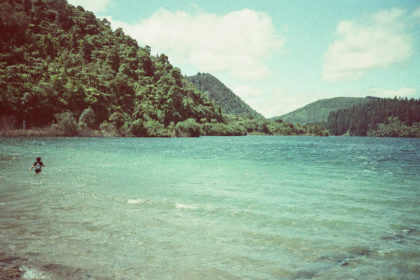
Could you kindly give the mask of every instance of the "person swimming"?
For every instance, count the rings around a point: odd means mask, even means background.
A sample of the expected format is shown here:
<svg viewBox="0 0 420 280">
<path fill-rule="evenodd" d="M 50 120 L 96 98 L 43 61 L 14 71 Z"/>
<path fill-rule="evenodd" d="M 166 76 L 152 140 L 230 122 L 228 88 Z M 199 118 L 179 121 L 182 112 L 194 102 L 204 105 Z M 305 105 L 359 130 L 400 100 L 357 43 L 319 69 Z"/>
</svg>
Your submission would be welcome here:
<svg viewBox="0 0 420 280">
<path fill-rule="evenodd" d="M 35 166 L 35 173 L 39 174 L 42 170 L 42 167 L 46 167 L 45 166 L 41 160 L 41 157 L 37 157 L 36 160 L 33 165 L 30 169 L 31 171 Z"/>
</svg>

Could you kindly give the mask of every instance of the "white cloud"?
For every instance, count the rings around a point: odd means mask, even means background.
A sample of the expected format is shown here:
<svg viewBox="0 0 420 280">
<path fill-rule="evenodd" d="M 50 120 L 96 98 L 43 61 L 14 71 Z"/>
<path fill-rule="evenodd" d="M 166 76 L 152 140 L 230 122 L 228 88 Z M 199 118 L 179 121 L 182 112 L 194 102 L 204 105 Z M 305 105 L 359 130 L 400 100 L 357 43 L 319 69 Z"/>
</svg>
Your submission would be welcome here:
<svg viewBox="0 0 420 280">
<path fill-rule="evenodd" d="M 418 8 L 413 12 L 412 16 L 418 20 L 420 20 L 420 7 Z"/>
<path fill-rule="evenodd" d="M 384 67 L 407 60 L 412 55 L 412 39 L 410 35 L 405 32 L 404 11 L 399 9 L 392 9 L 379 12 L 363 20 L 343 21 L 337 26 L 337 35 L 338 39 L 329 46 L 325 58 L 325 62 L 323 70 L 323 79 L 332 81 L 343 80 L 354 80 L 360 78 L 366 71 L 379 67 Z"/>
<path fill-rule="evenodd" d="M 68 0 L 68 3 L 73 5 L 76 6 L 81 6 L 86 10 L 91 11 L 97 13 L 106 11 L 107 5 L 109 4 L 110 0 Z"/>
<path fill-rule="evenodd" d="M 261 96 L 261 91 L 258 89 L 252 86 L 248 85 L 242 85 L 244 84 L 232 87 L 232 91 L 239 96 L 244 96 L 242 97 L 250 98 L 257 97 L 257 98 Z"/>
<path fill-rule="evenodd" d="M 279 116 L 285 114 L 302 107 L 320 98 L 320 94 L 313 92 L 296 92 L 296 90 L 277 87 L 278 88 L 260 88 L 259 86 L 241 85 L 240 86 L 232 87 L 233 92 L 238 95 L 245 98 L 246 103 L 258 112 L 269 118 Z"/>
<path fill-rule="evenodd" d="M 209 72 L 215 74 L 226 73 L 243 80 L 254 80 L 266 77 L 271 72 L 266 63 L 270 55 L 280 49 L 284 43 L 284 38 L 277 34 L 270 17 L 265 13 L 247 9 L 232 12 L 222 15 L 207 13 L 197 10 L 193 13 L 182 11 L 171 11 L 160 9 L 148 18 L 134 24 L 129 24 L 109 19 L 113 27 L 122 27 L 125 32 L 133 37 L 142 45 L 148 45 L 152 47 L 152 52 L 164 53 L 168 55 L 172 63 L 177 66 L 192 65 L 200 72 Z"/>
<path fill-rule="evenodd" d="M 399 97 L 409 97 L 407 98 L 415 97 L 417 94 L 417 90 L 414 88 L 410 88 L 390 89 L 386 89 L 374 88 L 369 90 L 369 94 L 367 95 L 378 97 L 388 98 Z"/>
<path fill-rule="evenodd" d="M 308 101 L 304 98 L 297 96 L 293 95 L 289 95 L 286 93 L 282 93 L 282 95 L 274 96 L 260 100 L 256 100 L 255 105 L 254 104 L 256 110 L 263 113 L 264 116 L 268 118 L 280 116 L 293 111 L 304 106 L 313 101 L 313 100 Z"/>
</svg>

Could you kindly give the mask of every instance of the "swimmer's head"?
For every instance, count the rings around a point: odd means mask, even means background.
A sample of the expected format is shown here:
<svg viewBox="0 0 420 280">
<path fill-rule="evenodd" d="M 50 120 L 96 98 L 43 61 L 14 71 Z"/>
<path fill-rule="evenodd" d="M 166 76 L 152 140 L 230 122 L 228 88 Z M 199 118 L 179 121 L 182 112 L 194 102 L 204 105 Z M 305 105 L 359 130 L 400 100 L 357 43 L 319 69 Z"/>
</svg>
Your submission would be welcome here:
<svg viewBox="0 0 420 280">
<path fill-rule="evenodd" d="M 41 161 L 41 157 L 37 157 L 36 159 L 38 162 Z"/>
</svg>

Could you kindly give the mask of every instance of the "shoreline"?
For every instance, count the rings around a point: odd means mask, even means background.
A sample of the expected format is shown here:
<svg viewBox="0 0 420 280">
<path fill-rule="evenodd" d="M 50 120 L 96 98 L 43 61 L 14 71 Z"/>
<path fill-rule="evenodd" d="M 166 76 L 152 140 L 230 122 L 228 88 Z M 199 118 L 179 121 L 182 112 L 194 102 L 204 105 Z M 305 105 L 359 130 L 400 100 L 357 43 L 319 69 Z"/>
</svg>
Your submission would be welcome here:
<svg viewBox="0 0 420 280">
<path fill-rule="evenodd" d="M 64 265 L 52 263 L 44 264 L 40 262 L 31 263 L 31 260 L 25 257 L 20 257 L 13 254 L 7 253 L 0 251 L 0 280 L 25 279 L 34 279 L 39 280 L 44 279 L 46 280 L 53 279 L 57 280 L 61 279 L 65 280 L 69 279 L 80 280 L 89 280 L 93 279 L 102 280 L 109 280 L 110 278 L 91 275 L 88 272 L 76 267 L 71 267 Z"/>
<path fill-rule="evenodd" d="M 22 271 L 21 266 L 19 260 L 23 260 L 19 257 L 17 257 L 9 256 L 2 252 L 0 252 L 0 279 L 23 279 L 24 271 Z"/>
<path fill-rule="evenodd" d="M 93 130 L 91 131 L 83 131 L 78 135 L 67 135 L 62 131 L 56 129 L 50 128 L 33 128 L 29 129 L 0 129 L 0 137 L 11 137 L 9 138 L 17 137 L 105 137 L 107 136 L 102 134 L 98 131 Z"/>
<path fill-rule="evenodd" d="M 53 137 L 60 138 L 64 137 L 79 138 L 111 138 L 115 137 L 120 138 L 198 138 L 196 137 L 180 137 L 174 136 L 170 137 L 160 136 L 149 136 L 145 137 L 129 136 L 108 135 L 104 135 L 97 131 L 93 133 L 89 133 L 78 135 L 65 135 L 64 133 L 56 132 L 51 133 L 47 130 L 46 132 L 42 130 L 25 130 L 27 131 L 19 130 L 14 130 L 0 131 L 0 137 L 11 138 L 25 137 L 29 138 L 34 137 Z M 275 134 L 253 133 L 249 133 L 244 135 L 201 135 L 197 137 L 209 137 L 213 136 L 222 137 L 230 137 L 235 136 L 239 137 L 248 136 L 312 136 L 327 137 L 331 135 L 302 134 Z"/>
<path fill-rule="evenodd" d="M 256 136 L 275 136 L 294 137 L 292 136 L 301 137 L 337 137 L 350 138 L 354 137 L 369 138 L 391 138 L 414 139 L 419 139 L 420 137 L 398 136 L 380 136 L 370 135 L 362 136 L 340 135 L 327 135 L 305 134 L 273 134 L 253 133 L 249 133 L 245 135 L 201 135 L 197 137 L 169 137 L 151 136 L 145 137 L 129 136 L 103 135 L 96 130 L 96 133 L 77 135 L 69 136 L 59 132 L 55 133 L 45 133 L 41 130 L 30 130 L 22 131 L 24 130 L 0 131 L 0 137 L 7 138 L 39 138 L 43 137 L 48 138 L 188 138 L 211 137 L 213 136 L 218 137 L 233 137 Z"/>
</svg>

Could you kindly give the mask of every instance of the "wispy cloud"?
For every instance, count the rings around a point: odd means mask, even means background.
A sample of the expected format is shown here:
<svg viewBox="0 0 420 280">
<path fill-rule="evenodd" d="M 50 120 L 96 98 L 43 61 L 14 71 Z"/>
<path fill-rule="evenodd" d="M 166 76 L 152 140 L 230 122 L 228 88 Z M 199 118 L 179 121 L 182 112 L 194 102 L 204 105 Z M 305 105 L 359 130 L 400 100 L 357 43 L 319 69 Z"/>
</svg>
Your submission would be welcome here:
<svg viewBox="0 0 420 280">
<path fill-rule="evenodd" d="M 409 98 L 414 97 L 417 95 L 417 91 L 415 88 L 411 88 L 401 87 L 403 88 L 395 89 L 389 89 L 373 88 L 369 90 L 369 94 L 367 95 L 373 96 L 386 98 L 401 97 L 407 97 Z"/>
<path fill-rule="evenodd" d="M 91 11 L 97 13 L 106 11 L 107 5 L 109 4 L 110 0 L 68 0 L 68 3 L 73 5 L 76 6 L 81 6 L 86 10 Z"/>
<path fill-rule="evenodd" d="M 412 55 L 412 37 L 406 30 L 405 11 L 400 9 L 383 10 L 362 20 L 342 21 L 337 28 L 337 40 L 330 45 L 325 56 L 325 62 L 323 70 L 323 79 L 332 81 L 343 80 L 354 80 L 360 78 L 363 74 L 372 69 L 379 67 L 384 67 L 407 60 Z"/>
<path fill-rule="evenodd" d="M 412 15 L 415 19 L 420 20 L 420 7 L 418 8 L 414 11 Z"/>
<path fill-rule="evenodd" d="M 134 24 L 119 22 L 109 18 L 113 27 L 122 27 L 126 33 L 132 36 L 142 45 L 150 45 L 154 52 L 167 54 L 170 58 L 171 62 L 177 66 L 189 65 L 201 72 L 210 72 L 214 74 L 227 73 L 233 77 L 245 80 L 255 80 L 263 78 L 270 74 L 270 70 L 266 63 L 271 54 L 277 51 L 284 43 L 285 39 L 277 33 L 270 17 L 263 12 L 247 9 L 232 12 L 222 15 L 203 12 L 198 10 L 194 12 L 178 11 L 173 12 L 164 9 L 160 9 L 148 18 Z"/>
</svg>

